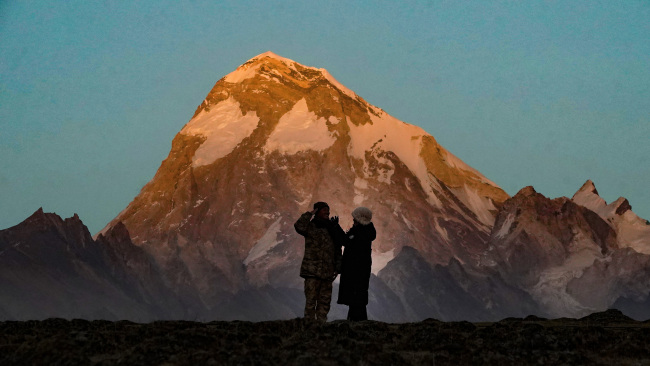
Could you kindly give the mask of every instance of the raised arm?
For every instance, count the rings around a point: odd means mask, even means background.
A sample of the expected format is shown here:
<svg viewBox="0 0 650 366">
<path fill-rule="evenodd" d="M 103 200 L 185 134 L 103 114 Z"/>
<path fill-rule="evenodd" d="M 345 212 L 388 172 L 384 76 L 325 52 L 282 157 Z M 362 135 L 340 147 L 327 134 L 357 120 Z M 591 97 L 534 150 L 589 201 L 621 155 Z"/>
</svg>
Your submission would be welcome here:
<svg viewBox="0 0 650 366">
<path fill-rule="evenodd" d="M 334 235 L 333 240 L 336 244 L 340 247 L 346 246 L 349 240 L 345 232 L 341 227 L 338 222 L 338 217 L 335 217 L 335 218 L 330 221 L 332 221 L 333 229 L 332 231 Z"/>
<path fill-rule="evenodd" d="M 309 236 L 309 225 L 312 217 L 315 212 L 315 211 L 316 210 L 303 213 L 297 221 L 295 222 L 294 227 L 297 233 L 298 233 L 303 236 Z"/>
</svg>

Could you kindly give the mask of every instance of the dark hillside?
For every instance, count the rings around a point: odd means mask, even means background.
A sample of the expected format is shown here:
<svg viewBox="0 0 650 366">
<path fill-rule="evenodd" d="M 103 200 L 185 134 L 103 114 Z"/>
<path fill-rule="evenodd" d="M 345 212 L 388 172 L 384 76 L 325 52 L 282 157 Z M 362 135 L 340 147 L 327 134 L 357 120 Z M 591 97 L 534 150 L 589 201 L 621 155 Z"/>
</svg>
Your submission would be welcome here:
<svg viewBox="0 0 650 366">
<path fill-rule="evenodd" d="M 650 363 L 650 323 L 633 321 L 615 309 L 581 318 L 548 320 L 532 316 L 524 319 L 510 318 L 494 323 L 445 322 L 430 319 L 416 323 L 392 324 L 370 321 L 355 323 L 336 321 L 319 326 L 304 327 L 300 319 L 254 323 L 240 321 L 203 323 L 180 321 L 164 321 L 141 324 L 124 321 L 117 322 L 51 319 L 42 321 L 0 322 L 0 365 L 44 364 L 87 365 L 144 365 L 163 364 L 186 365 L 344 365 L 351 364 L 376 365 L 447 365 L 470 364 L 506 365 L 547 364 L 570 365 L 631 365 Z"/>
</svg>

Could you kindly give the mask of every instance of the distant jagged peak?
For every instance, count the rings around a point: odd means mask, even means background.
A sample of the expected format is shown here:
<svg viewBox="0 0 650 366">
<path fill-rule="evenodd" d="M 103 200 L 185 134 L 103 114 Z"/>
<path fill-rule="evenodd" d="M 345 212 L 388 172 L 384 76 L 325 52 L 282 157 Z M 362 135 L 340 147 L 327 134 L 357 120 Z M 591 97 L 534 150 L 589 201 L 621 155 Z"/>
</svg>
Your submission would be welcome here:
<svg viewBox="0 0 650 366">
<path fill-rule="evenodd" d="M 577 194 L 583 192 L 590 192 L 594 194 L 599 195 L 594 183 L 592 180 L 588 179 L 581 187 L 576 193 Z"/>
<path fill-rule="evenodd" d="M 537 193 L 533 186 L 527 186 L 519 190 L 516 195 L 513 197 L 522 196 L 526 197 L 536 195 Z"/>
<path fill-rule="evenodd" d="M 43 209 L 43 207 L 39 207 L 33 214 L 28 217 L 28 221 L 30 219 L 37 219 L 44 218 L 46 214 L 45 213 Z"/>
<path fill-rule="evenodd" d="M 85 226 L 77 213 L 74 213 L 73 216 L 64 219 L 56 213 L 52 213 L 44 212 L 43 208 L 41 207 L 21 223 L 18 225 L 23 225 L 28 226 L 33 225 L 44 226 L 48 226 L 65 227 L 63 226 L 85 229 Z"/>
<path fill-rule="evenodd" d="M 615 209 L 615 213 L 618 215 L 623 215 L 626 211 L 631 211 L 632 207 L 627 199 L 623 197 L 620 197 L 615 201 L 608 205 Z"/>
<path fill-rule="evenodd" d="M 591 180 L 587 180 L 575 194 L 572 198 L 574 202 L 600 214 L 602 216 L 608 218 L 613 216 L 614 214 L 621 215 L 631 210 L 631 206 L 628 200 L 624 197 L 620 197 L 614 201 L 608 204 L 604 199 L 600 197 L 598 192 L 594 184 Z"/>
<path fill-rule="evenodd" d="M 572 200 L 576 203 L 598 213 L 602 216 L 606 216 L 603 211 L 607 205 L 606 201 L 600 197 L 596 188 L 594 184 L 591 180 L 587 180 L 575 194 L 573 195 Z"/>
<path fill-rule="evenodd" d="M 49 235 L 48 232 L 56 232 L 58 236 L 64 240 L 68 240 L 84 247 L 88 244 L 92 243 L 92 239 L 90 233 L 79 217 L 76 213 L 71 217 L 64 219 L 56 213 L 51 213 L 45 212 L 41 206 L 34 213 L 18 224 L 12 227 L 0 231 L 21 235 L 30 235 L 35 232 L 39 235 Z M 47 243 L 48 239 L 43 242 Z"/>
<path fill-rule="evenodd" d="M 647 225 L 647 221 L 639 217 L 632 211 L 632 207 L 628 200 L 624 197 L 620 197 L 611 203 L 607 204 L 605 200 L 599 196 L 592 182 L 589 179 L 578 191 L 572 198 L 573 202 L 595 212 L 611 226 L 616 229 L 618 246 L 622 248 L 630 247 L 640 253 L 650 254 L 650 225 Z"/>
<path fill-rule="evenodd" d="M 608 205 L 598 213 L 605 218 L 617 229 L 619 245 L 621 247 L 630 247 L 639 253 L 650 254 L 650 226 L 647 220 L 641 218 L 634 213 L 631 205 L 625 197 L 620 197 Z"/>
<path fill-rule="evenodd" d="M 64 220 L 65 223 L 70 224 L 76 225 L 81 224 L 83 225 L 83 223 L 78 214 L 74 212 L 73 216 L 65 219 Z"/>
<path fill-rule="evenodd" d="M 43 208 L 41 207 L 37 210 L 25 220 L 19 224 L 19 226 L 24 225 L 35 225 L 44 226 L 59 225 L 59 226 L 63 223 L 63 219 L 55 213 L 48 213 L 44 212 Z"/>
</svg>

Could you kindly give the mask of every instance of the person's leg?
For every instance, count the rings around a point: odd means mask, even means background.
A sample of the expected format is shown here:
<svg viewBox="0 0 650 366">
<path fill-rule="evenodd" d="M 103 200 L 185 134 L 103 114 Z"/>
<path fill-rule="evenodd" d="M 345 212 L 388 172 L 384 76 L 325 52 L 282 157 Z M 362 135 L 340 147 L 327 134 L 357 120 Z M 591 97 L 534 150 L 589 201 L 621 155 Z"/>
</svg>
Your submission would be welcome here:
<svg viewBox="0 0 650 366">
<path fill-rule="evenodd" d="M 352 305 L 351 304 L 348 308 L 347 320 L 350 321 L 354 321 L 354 306 Z"/>
<path fill-rule="evenodd" d="M 351 321 L 356 321 L 367 320 L 367 313 L 366 306 L 364 305 L 350 305 L 347 319 Z"/>
<path fill-rule="evenodd" d="M 365 305 L 361 305 L 359 308 L 359 319 L 357 320 L 368 320 L 367 311 L 367 309 Z"/>
<path fill-rule="evenodd" d="M 332 291 L 332 282 L 327 280 L 320 280 L 320 286 L 317 304 L 316 307 L 316 317 L 319 321 L 323 323 L 327 321 L 327 315 L 329 311 L 330 307 Z"/>
<path fill-rule="evenodd" d="M 304 318 L 308 320 L 312 321 L 316 319 L 316 310 L 318 298 L 320 284 L 320 280 L 313 278 L 305 278 L 304 284 L 305 302 Z"/>
<path fill-rule="evenodd" d="M 352 321 L 357 321 L 358 315 L 358 307 L 355 305 L 350 305 L 349 308 L 347 319 L 347 320 Z"/>
</svg>

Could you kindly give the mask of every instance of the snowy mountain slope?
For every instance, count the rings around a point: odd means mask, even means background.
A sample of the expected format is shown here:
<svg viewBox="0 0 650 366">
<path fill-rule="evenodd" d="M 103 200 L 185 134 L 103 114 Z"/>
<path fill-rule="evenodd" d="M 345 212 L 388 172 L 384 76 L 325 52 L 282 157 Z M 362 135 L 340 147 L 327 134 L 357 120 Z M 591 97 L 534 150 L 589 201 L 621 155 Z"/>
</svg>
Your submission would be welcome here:
<svg viewBox="0 0 650 366">
<path fill-rule="evenodd" d="M 399 322 L 434 317 L 449 320 L 497 320 L 504 317 L 529 315 L 578 317 L 616 305 L 638 319 L 649 319 L 650 223 L 637 217 L 624 197 L 607 205 L 589 180 L 572 198 L 548 199 L 528 186 L 511 198 L 491 181 L 450 153 L 421 128 L 399 121 L 346 88 L 323 69 L 308 67 L 268 52 L 252 59 L 218 81 L 187 123 L 173 139 L 170 152 L 154 176 L 128 206 L 93 239 L 77 216 L 66 220 L 39 211 L 18 226 L 0 232 L 0 281 L 3 289 L 0 316 L 7 318 L 40 318 L 50 316 L 143 320 L 173 318 L 196 320 L 233 319 L 257 320 L 286 319 L 301 316 L 304 298 L 299 270 L 305 242 L 294 230 L 293 222 L 316 201 L 327 201 L 344 228 L 351 226 L 350 212 L 359 205 L 371 207 L 378 238 L 373 244 L 373 259 L 368 311 L 373 319 Z M 346 307 L 332 305 L 331 318 L 345 318 Z"/>
<path fill-rule="evenodd" d="M 190 120 L 173 139 L 171 152 L 154 177 L 131 203 L 103 231 L 123 222 L 136 244 L 153 256 L 166 275 L 166 284 L 177 291 L 199 292 L 203 306 L 210 309 L 239 291 L 268 285 L 276 287 L 301 288 L 302 281 L 297 274 L 303 251 L 302 240 L 293 229 L 293 222 L 317 200 L 327 201 L 346 229 L 351 223 L 350 212 L 359 205 L 370 206 L 380 235 L 374 244 L 374 273 L 378 273 L 404 245 L 414 246 L 430 263 L 446 263 L 452 258 L 474 266 L 485 247 L 496 211 L 508 196 L 498 186 L 439 145 L 433 137 L 420 128 L 400 121 L 367 102 L 337 81 L 324 69 L 309 67 L 268 52 L 251 59 L 217 82 Z"/>
<path fill-rule="evenodd" d="M 579 313 L 584 308 L 565 292 L 567 283 L 596 260 L 604 258 L 616 247 L 616 233 L 596 214 L 564 197 L 551 200 L 538 193 L 531 187 L 525 187 L 504 204 L 497 218 L 490 240 L 490 250 L 486 252 L 484 265 L 497 269 L 508 282 L 515 286 L 526 290 L 552 316 L 562 316 Z"/>
<path fill-rule="evenodd" d="M 593 312 L 605 310 L 624 298 L 628 307 L 634 303 L 647 301 L 650 286 L 642 277 L 649 269 L 650 257 L 642 252 L 650 242 L 642 235 L 649 226 L 630 211 L 629 204 L 622 198 L 609 205 L 598 196 L 592 181 L 587 181 L 571 199 L 564 197 L 551 200 L 527 187 L 505 202 L 497 217 L 491 236 L 490 247 L 483 259 L 485 267 L 495 269 L 512 285 L 528 292 L 544 311 L 553 317 L 581 317 Z M 636 311 L 636 316 L 642 316 L 643 312 Z M 628 241 L 631 236 L 637 240 Z"/>
<path fill-rule="evenodd" d="M 617 232 L 617 241 L 620 248 L 629 247 L 640 253 L 646 254 L 650 254 L 650 222 L 639 217 L 634 213 L 627 199 L 620 197 L 616 200 L 608 204 L 599 196 L 594 184 L 591 180 L 588 180 L 575 194 L 572 198 L 573 201 L 597 213 L 613 227 Z"/>
</svg>

